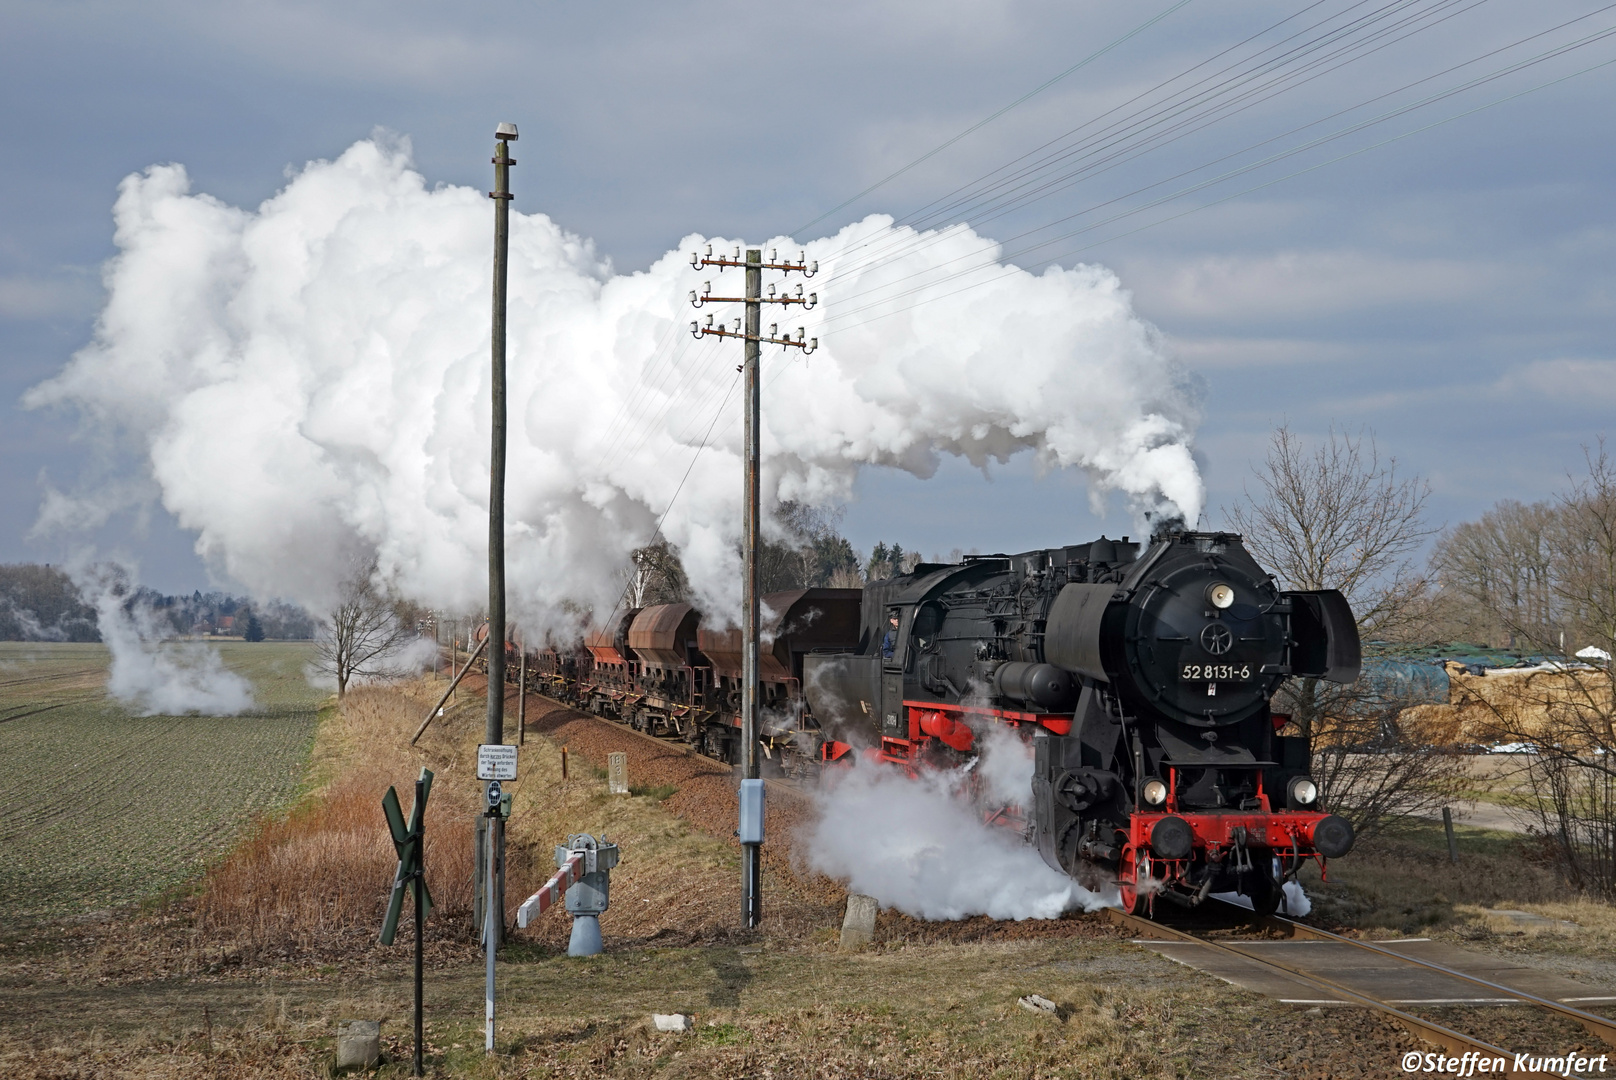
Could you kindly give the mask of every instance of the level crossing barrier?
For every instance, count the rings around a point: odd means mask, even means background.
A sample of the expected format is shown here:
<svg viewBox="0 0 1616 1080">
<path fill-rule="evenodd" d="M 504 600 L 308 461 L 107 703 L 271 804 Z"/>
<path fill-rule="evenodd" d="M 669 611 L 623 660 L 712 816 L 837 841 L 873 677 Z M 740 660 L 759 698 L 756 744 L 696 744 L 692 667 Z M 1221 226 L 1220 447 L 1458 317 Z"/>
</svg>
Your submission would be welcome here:
<svg viewBox="0 0 1616 1080">
<path fill-rule="evenodd" d="M 564 898 L 566 910 L 574 917 L 568 952 L 569 957 L 598 955 L 603 948 L 598 919 L 609 907 L 609 873 L 619 862 L 619 848 L 602 836 L 598 842 L 591 834 L 575 834 L 567 837 L 565 844 L 556 847 L 554 856 L 559 870 L 544 885 L 521 904 L 517 912 L 518 927 L 524 928 Z"/>
</svg>

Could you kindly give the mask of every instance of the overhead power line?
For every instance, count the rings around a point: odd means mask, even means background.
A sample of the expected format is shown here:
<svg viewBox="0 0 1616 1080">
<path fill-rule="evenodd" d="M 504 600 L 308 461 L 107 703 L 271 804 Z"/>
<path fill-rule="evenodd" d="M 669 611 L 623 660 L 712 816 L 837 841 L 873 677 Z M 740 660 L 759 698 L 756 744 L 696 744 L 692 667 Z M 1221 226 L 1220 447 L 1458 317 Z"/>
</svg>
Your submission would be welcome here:
<svg viewBox="0 0 1616 1080">
<path fill-rule="evenodd" d="M 1134 37 L 1189 4 L 1193 0 L 1179 0 L 1172 6 L 1135 27 L 1025 94 L 947 140 L 853 196 L 793 230 L 790 235 L 797 235 L 887 184 L 1006 114 Z"/>
</svg>

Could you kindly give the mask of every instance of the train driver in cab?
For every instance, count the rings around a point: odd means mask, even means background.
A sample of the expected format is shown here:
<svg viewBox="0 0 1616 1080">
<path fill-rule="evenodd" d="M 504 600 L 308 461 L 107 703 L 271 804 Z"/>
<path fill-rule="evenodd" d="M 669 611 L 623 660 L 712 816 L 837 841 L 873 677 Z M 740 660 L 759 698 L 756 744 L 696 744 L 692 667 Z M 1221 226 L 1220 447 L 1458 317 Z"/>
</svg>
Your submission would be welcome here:
<svg viewBox="0 0 1616 1080">
<path fill-rule="evenodd" d="M 899 613 L 897 609 L 889 609 L 888 626 L 881 643 L 882 658 L 891 659 L 895 652 L 899 628 Z"/>
</svg>

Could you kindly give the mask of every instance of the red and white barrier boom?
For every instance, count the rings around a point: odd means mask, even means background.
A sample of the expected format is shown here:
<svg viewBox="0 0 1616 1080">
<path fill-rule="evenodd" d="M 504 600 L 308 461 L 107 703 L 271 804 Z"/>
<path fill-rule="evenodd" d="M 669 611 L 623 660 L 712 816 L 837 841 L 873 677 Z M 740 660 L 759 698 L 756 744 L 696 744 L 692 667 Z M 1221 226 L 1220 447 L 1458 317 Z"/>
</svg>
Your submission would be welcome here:
<svg viewBox="0 0 1616 1080">
<path fill-rule="evenodd" d="M 572 854 L 567 858 L 560 870 L 518 908 L 517 917 L 518 926 L 525 929 L 533 919 L 542 914 L 559 901 L 568 889 L 583 877 L 584 853 L 580 851 Z"/>
<path fill-rule="evenodd" d="M 522 903 L 517 912 L 518 926 L 526 928 L 533 918 L 549 909 L 564 897 L 566 908 L 574 919 L 568 952 L 568 956 L 588 956 L 600 954 L 602 947 L 598 918 L 609 907 L 609 871 L 619 863 L 619 848 L 602 838 L 598 842 L 590 834 L 568 835 L 566 844 L 555 849 L 555 857 L 559 870 L 542 888 Z"/>
</svg>

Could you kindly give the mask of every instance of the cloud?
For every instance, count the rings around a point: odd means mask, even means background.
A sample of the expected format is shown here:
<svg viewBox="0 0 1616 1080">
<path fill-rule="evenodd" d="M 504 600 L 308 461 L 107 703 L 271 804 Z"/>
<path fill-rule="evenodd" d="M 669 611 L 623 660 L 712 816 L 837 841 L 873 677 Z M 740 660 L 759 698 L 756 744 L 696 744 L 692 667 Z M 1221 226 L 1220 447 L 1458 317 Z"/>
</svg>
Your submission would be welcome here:
<svg viewBox="0 0 1616 1080">
<path fill-rule="evenodd" d="M 1135 260 L 1130 265 L 1130 282 L 1156 317 L 1228 324 L 1284 324 L 1378 310 L 1474 303 L 1486 296 L 1520 289 L 1520 269 L 1483 261 L 1436 258 L 1405 259 L 1369 252 L 1344 250 L 1336 251 L 1292 251 L 1258 255 L 1210 256 L 1175 261 Z"/>
<path fill-rule="evenodd" d="M 1000 827 L 983 824 L 983 817 L 958 790 L 964 779 L 959 772 L 925 771 L 912 778 L 897 769 L 859 764 L 828 777 L 828 785 L 816 798 L 817 817 L 801 832 L 799 845 L 810 868 L 846 883 L 849 892 L 872 896 L 882 905 L 928 921 L 958 920 L 984 914 L 996 920 L 1052 919 L 1071 909 L 1095 910 L 1116 900 L 1086 890 L 1066 875 L 1048 867 L 1020 836 Z M 1022 773 L 1030 795 L 1031 755 Z"/>
<path fill-rule="evenodd" d="M 1195 370 L 1247 368 L 1316 366 L 1345 363 L 1357 355 L 1357 346 L 1349 343 L 1312 340 L 1290 336 L 1273 337 L 1241 336 L 1175 336 L 1170 338 L 1173 350 L 1180 359 Z"/>
<path fill-rule="evenodd" d="M 1606 406 L 1616 402 L 1616 360 L 1607 359 L 1563 357 L 1539 359 L 1507 371 L 1486 388 L 1490 396 L 1510 400 L 1518 400 L 1525 395 L 1581 407 L 1593 405 Z"/>
</svg>

